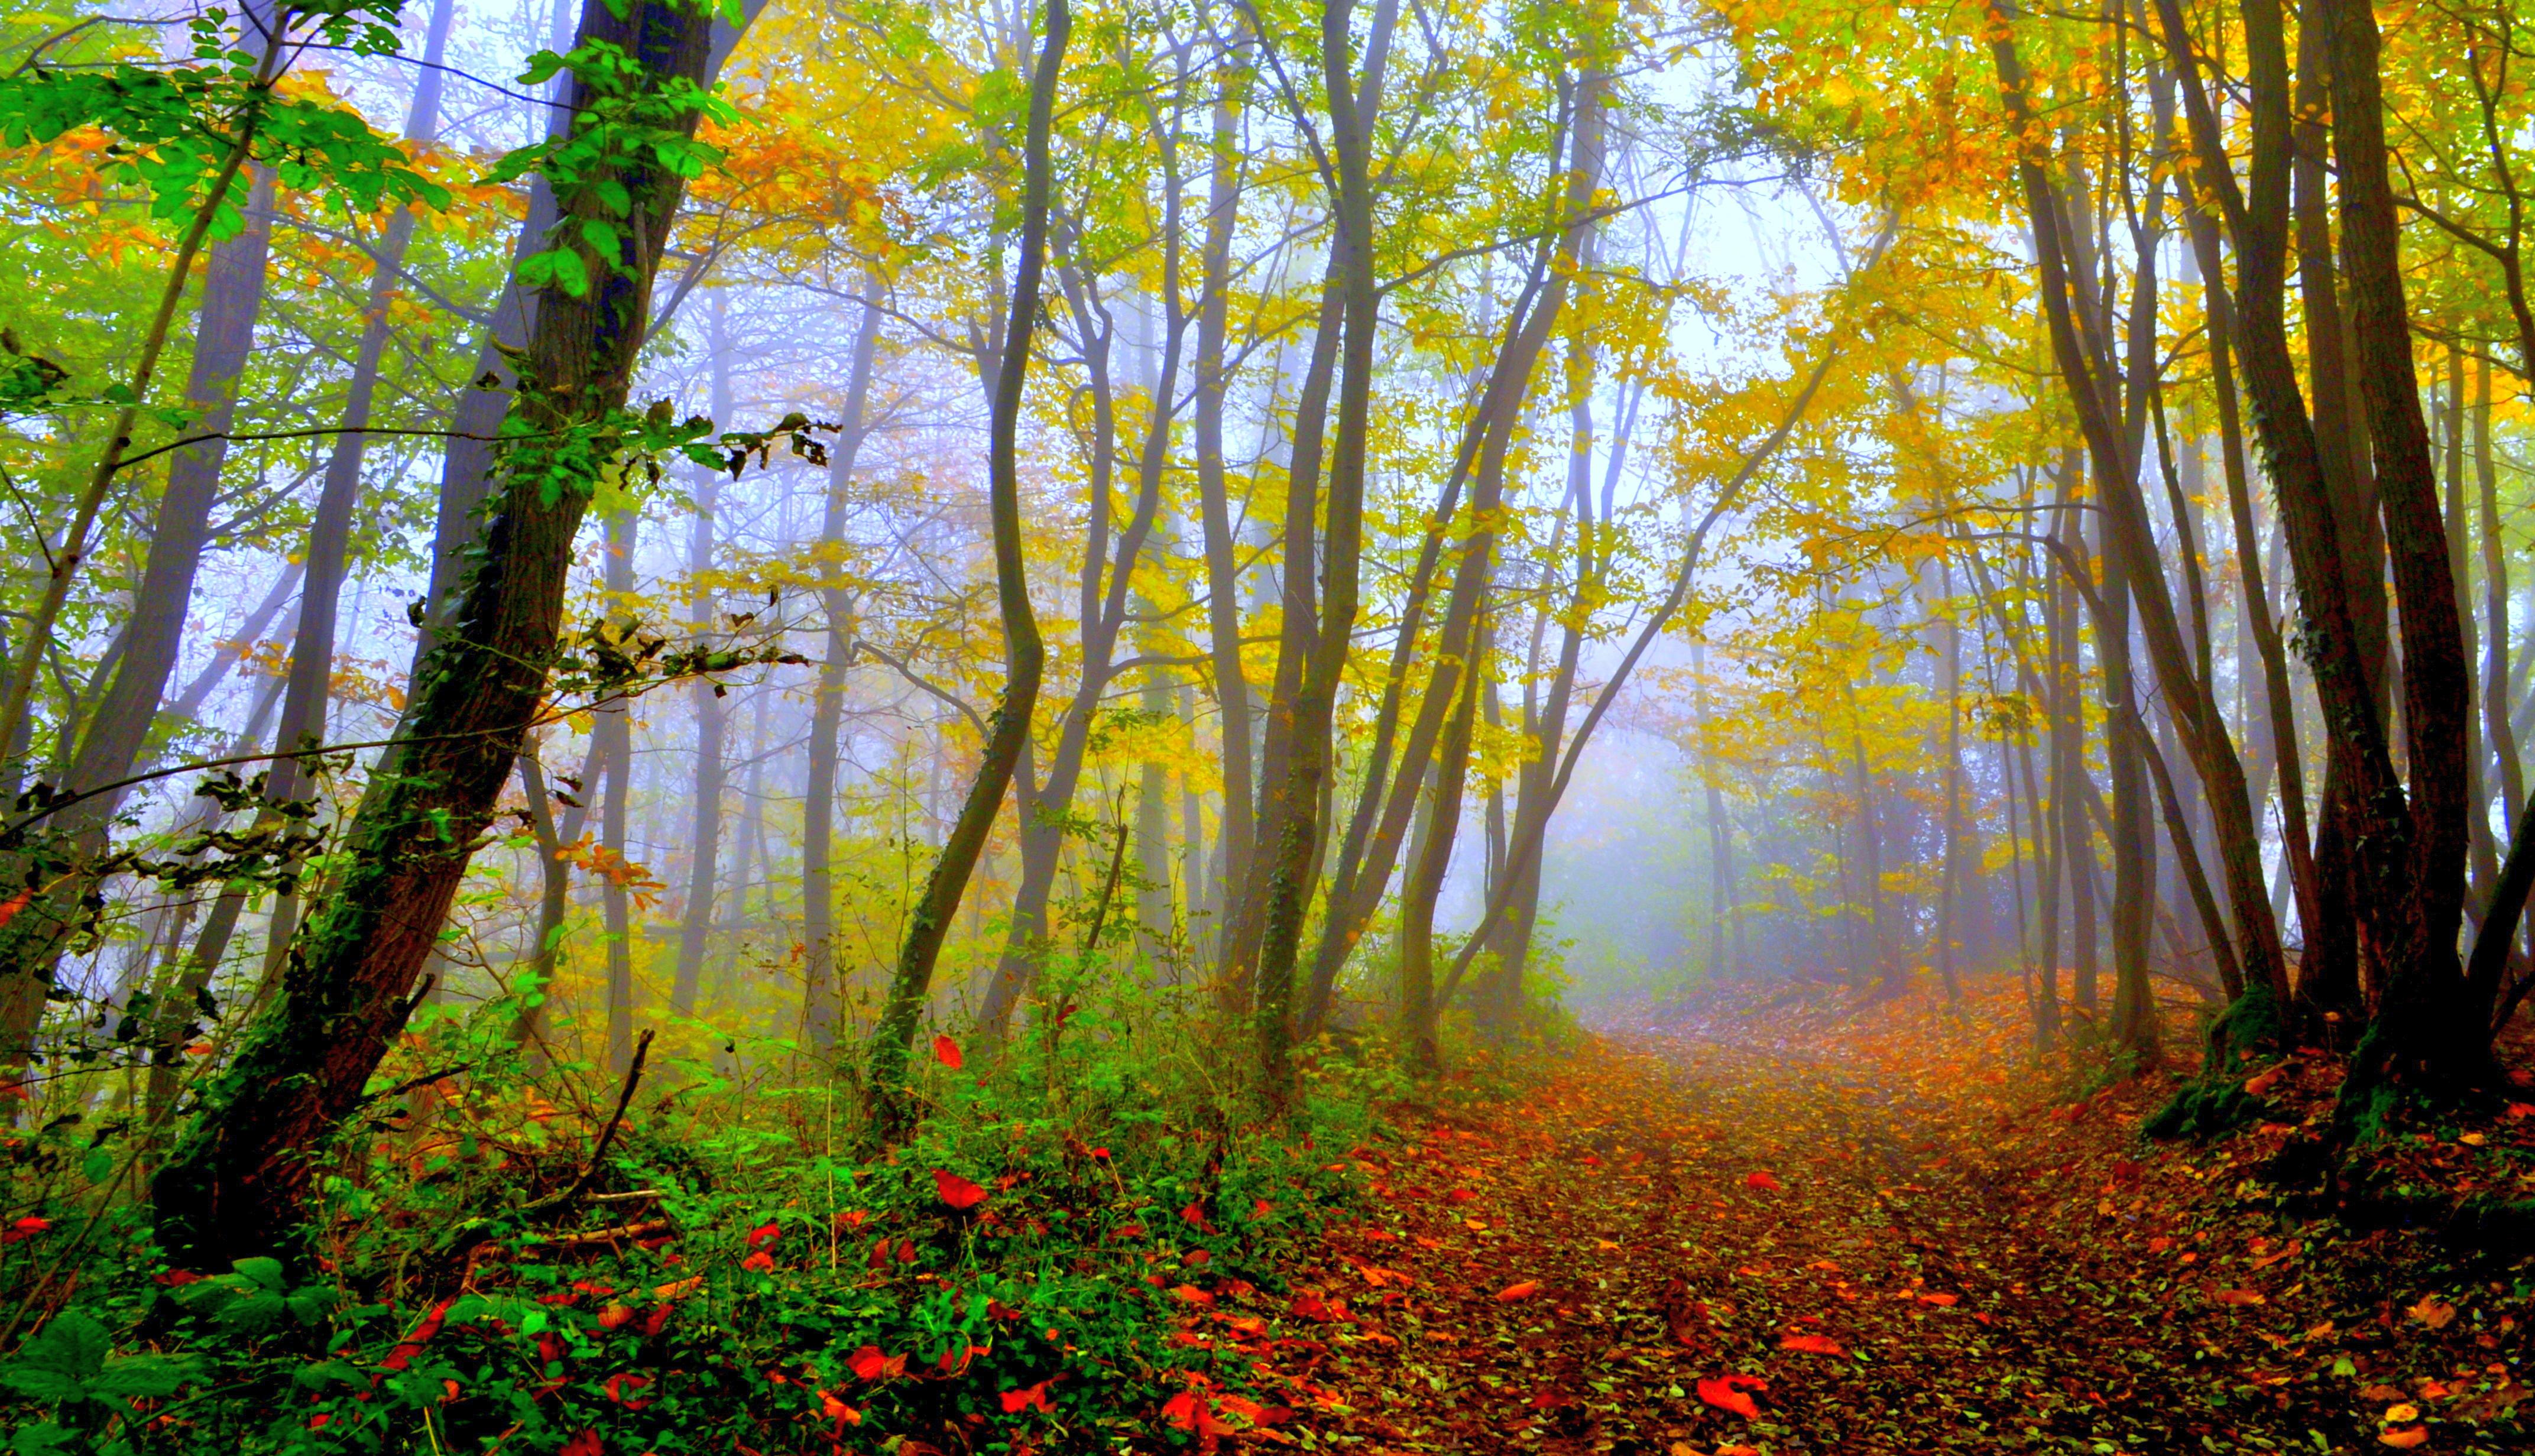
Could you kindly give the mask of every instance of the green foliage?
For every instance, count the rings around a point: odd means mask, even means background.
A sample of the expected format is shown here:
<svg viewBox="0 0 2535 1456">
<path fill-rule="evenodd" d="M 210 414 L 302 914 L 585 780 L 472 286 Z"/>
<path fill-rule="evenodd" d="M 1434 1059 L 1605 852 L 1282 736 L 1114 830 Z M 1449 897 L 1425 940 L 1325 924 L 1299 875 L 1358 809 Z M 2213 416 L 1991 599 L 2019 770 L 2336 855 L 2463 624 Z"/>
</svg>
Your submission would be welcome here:
<svg viewBox="0 0 2535 1456">
<path fill-rule="evenodd" d="M 975 1452 L 1102 1447 L 1163 1429 L 1154 1408 L 1196 1375 L 1222 1391 L 1246 1390 L 1256 1375 L 1220 1322 L 1268 1310 L 1280 1270 L 1358 1193 L 1348 1150 L 1385 1137 L 1377 1110 L 1407 1085 L 1385 1067 L 1328 1058 L 1306 1077 L 1307 1101 L 1283 1129 L 1242 1125 L 1239 1090 L 1216 1081 L 1198 991 L 1087 979 L 1062 1021 L 1026 1027 L 999 1057 L 951 1042 L 923 1059 L 915 1084 L 925 1114 L 910 1142 L 877 1161 L 856 1161 L 858 1095 L 820 1070 L 798 1083 L 751 1084 L 688 1063 L 656 1073 L 671 1090 L 631 1122 L 581 1203 L 550 1207 L 543 1196 L 577 1182 L 587 1138 L 554 1133 L 557 1106 L 613 1102 L 576 1066 L 529 1081 L 506 1040 L 510 1003 L 422 1023 L 418 1060 L 474 1061 L 488 1069 L 418 1117 L 380 1096 L 333 1157 L 309 1270 L 255 1258 L 209 1277 L 164 1266 L 137 1223 L 89 1249 L 79 1302 L 0 1370 L 0 1422 L 51 1432 L 19 1449 L 104 1454 L 177 1448 L 301 1453 L 578 1449 L 670 1453 L 881 1448 L 898 1436 Z M 114 1356 L 139 1338 L 157 1353 Z"/>
<path fill-rule="evenodd" d="M 312 192 L 338 212 L 415 204 L 445 209 L 450 194 L 412 167 L 401 147 L 373 131 L 354 111 L 320 100 L 279 94 L 273 89 L 277 68 L 267 56 L 229 47 L 223 11 L 210 11 L 193 21 L 195 64 L 164 68 L 122 62 L 97 71 L 33 67 L 0 81 L 0 146 L 42 146 L 80 129 L 97 128 L 114 139 L 102 155 L 103 176 L 130 175 L 152 194 L 151 214 L 164 225 L 184 224 L 213 207 L 212 237 L 226 237 L 242 229 L 244 218 L 228 177 L 241 148 L 274 169 L 280 186 Z M 291 10 L 291 22 L 307 32 L 282 38 L 285 47 L 314 41 L 366 54 L 393 53 L 399 44 L 393 26 L 400 8 L 389 0 L 339 1 Z"/>
<path fill-rule="evenodd" d="M 633 275 L 633 247 L 617 225 L 633 219 L 634 198 L 618 174 L 628 162 L 648 153 L 661 168 L 692 182 L 722 157 L 720 150 L 690 135 L 696 118 L 730 124 L 738 117 L 727 101 L 683 78 L 658 79 L 638 59 L 613 43 L 590 39 L 567 53 L 538 52 L 521 79 L 523 85 L 541 86 L 567 70 L 575 77 L 580 104 L 570 134 L 515 150 L 495 165 L 490 180 L 509 183 L 535 172 L 551 184 L 564 214 L 547 236 L 549 247 L 521 259 L 517 274 L 523 287 L 559 289 L 577 298 L 590 291 L 592 264 L 617 274 Z"/>
</svg>

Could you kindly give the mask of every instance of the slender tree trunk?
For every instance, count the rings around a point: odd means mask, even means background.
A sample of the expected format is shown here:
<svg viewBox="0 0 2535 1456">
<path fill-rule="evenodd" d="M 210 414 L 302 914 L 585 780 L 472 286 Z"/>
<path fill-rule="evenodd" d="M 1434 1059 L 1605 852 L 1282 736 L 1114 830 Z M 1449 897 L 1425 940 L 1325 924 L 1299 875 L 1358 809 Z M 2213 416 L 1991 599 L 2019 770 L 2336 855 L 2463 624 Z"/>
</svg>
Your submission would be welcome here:
<svg viewBox="0 0 2535 1456">
<path fill-rule="evenodd" d="M 2508 686 L 2510 675 L 2507 561 L 2503 546 L 2496 462 L 2491 434 L 2492 413 L 2491 367 L 2486 359 L 2477 368 L 2472 422 L 2479 502 L 2486 631 L 2483 709 L 2486 731 L 2499 775 L 2505 833 L 2513 840 L 2517 833 L 2519 806 L 2525 802 L 2526 788 L 2509 710 Z"/>
<path fill-rule="evenodd" d="M 598 481 L 585 455 L 567 446 L 519 445 L 503 459 L 480 560 L 450 632 L 417 663 L 408 709 L 345 834 L 335 889 L 273 1002 L 255 1022 L 155 1189 L 162 1237 L 194 1265 L 214 1267 L 292 1239 L 312 1188 L 318 1154 L 349 1113 L 411 1007 L 409 997 L 549 682 L 577 528 Z M 610 217 L 621 242 L 616 256 L 583 264 L 593 284 L 580 297 L 547 288 L 525 358 L 537 387 L 516 396 L 517 434 L 540 440 L 603 430 L 624 404 L 649 316 L 649 290 L 684 188 L 680 176 L 647 149 L 582 174 L 560 210 L 564 219 Z M 702 84 L 711 26 L 704 12 L 666 0 L 626 0 L 622 15 L 595 3 L 583 10 L 583 37 L 616 44 L 630 60 L 623 82 L 653 95 L 670 83 Z M 564 246 L 588 246 L 578 228 Z M 693 129 L 691 110 L 671 130 Z M 577 83 L 575 108 L 590 98 Z"/>
<path fill-rule="evenodd" d="M 694 1014 L 715 916 L 724 814 L 726 714 L 722 685 L 701 679 L 692 691 L 697 729 L 689 876 L 670 1000 L 671 1016 L 686 1019 Z M 695 595 L 690 620 L 698 637 L 710 638 L 717 626 L 718 598 L 700 581 L 713 567 L 721 472 L 699 467 L 694 473 L 695 509 L 691 517 L 688 571 Z M 716 419 L 730 421 L 733 412 L 725 292 L 715 289 L 708 311 L 707 344 L 710 354 L 711 408 Z"/>
<path fill-rule="evenodd" d="M 1421 851 L 1401 888 L 1401 1032 L 1411 1069 L 1430 1075 L 1440 1066 L 1434 949 L 1435 910 L 1455 850 L 1466 787 L 1477 705 L 1481 699 L 1490 644 L 1485 608 L 1472 625 L 1472 636 L 1460 644 L 1466 663 L 1452 714 L 1439 748 L 1427 813 L 1428 824 Z"/>
<path fill-rule="evenodd" d="M 1227 362 L 1229 301 L 1233 272 L 1232 245 L 1241 192 L 1240 109 L 1248 85 L 1246 37 L 1237 41 L 1219 68 L 1211 120 L 1209 183 L 1206 228 L 1202 245 L 1193 425 L 1207 589 L 1208 655 L 1218 714 L 1222 792 L 1219 880 L 1206 897 L 1220 912 L 1247 877 L 1255 834 L 1254 754 L 1257 748 L 1251 690 L 1243 664 L 1238 566 L 1223 444 L 1223 418 L 1230 378 Z"/>
<path fill-rule="evenodd" d="M 607 765 L 600 805 L 600 844 L 606 868 L 600 888 L 605 946 L 605 1066 L 620 1076 L 630 1065 L 635 1040 L 635 946 L 628 880 L 628 830 L 633 770 L 630 703 L 620 700 L 604 704 L 595 716 L 592 750 Z M 630 511 L 609 518 L 605 524 L 603 580 L 614 602 L 625 603 L 635 588 L 633 562 L 638 543 L 639 518 Z"/>
<path fill-rule="evenodd" d="M 1260 906 L 1255 1005 L 1260 1076 L 1269 1102 L 1281 1108 L 1291 1096 L 1295 970 L 1322 836 L 1322 816 L 1331 758 L 1334 703 L 1357 618 L 1366 460 L 1380 297 L 1377 287 L 1370 135 L 1380 92 L 1377 79 L 1359 102 L 1352 57 L 1353 0 L 1331 0 L 1323 10 L 1320 54 L 1324 94 L 1330 98 L 1329 134 L 1335 160 L 1335 224 L 1329 252 L 1342 328 L 1335 419 L 1330 444 L 1321 551 L 1322 590 L 1307 660 L 1285 708 L 1291 740 L 1281 781 L 1272 782 L 1249 898 Z M 1387 50 L 1396 0 L 1379 0 L 1364 74 L 1379 78 L 1378 53 Z M 1298 542 L 1288 537 L 1289 576 Z"/>
<path fill-rule="evenodd" d="M 1942 657 L 1948 719 L 1944 768 L 1944 857 L 1941 864 L 1935 962 L 1940 982 L 1949 1004 L 1960 1001 L 1956 964 L 1964 836 L 1961 687 L 1962 661 L 1960 629 L 1952 614 L 1953 583 L 1950 559 L 1941 562 L 1945 644 Z"/>
<path fill-rule="evenodd" d="M 870 1041 L 867 1094 L 875 1136 L 894 1140 L 907 1131 L 910 1114 L 904 1099 L 908 1061 L 941 948 L 1022 756 L 1044 670 L 1044 648 L 1029 598 L 1021 527 L 1017 435 L 1031 351 L 1030 323 L 1038 317 L 1052 184 L 1050 124 L 1072 19 L 1068 0 L 1044 0 L 1042 44 L 1031 74 L 1023 151 L 1023 190 L 1019 252 L 992 401 L 988 464 L 998 598 L 1006 643 L 1006 680 L 969 791 L 911 913 L 885 1007 Z"/>
<path fill-rule="evenodd" d="M 826 642 L 814 691 L 804 803 L 802 850 L 805 997 L 803 1019 L 806 1045 L 814 1057 L 831 1058 L 836 1045 L 842 1002 L 836 958 L 833 855 L 844 691 L 853 653 L 854 596 L 848 587 L 832 583 L 821 588 Z M 870 393 L 882 321 L 880 274 L 867 271 L 859 324 L 852 346 L 842 429 L 830 456 L 830 476 L 820 537 L 824 572 L 840 576 L 851 506 L 849 485 L 871 423 Z"/>
</svg>

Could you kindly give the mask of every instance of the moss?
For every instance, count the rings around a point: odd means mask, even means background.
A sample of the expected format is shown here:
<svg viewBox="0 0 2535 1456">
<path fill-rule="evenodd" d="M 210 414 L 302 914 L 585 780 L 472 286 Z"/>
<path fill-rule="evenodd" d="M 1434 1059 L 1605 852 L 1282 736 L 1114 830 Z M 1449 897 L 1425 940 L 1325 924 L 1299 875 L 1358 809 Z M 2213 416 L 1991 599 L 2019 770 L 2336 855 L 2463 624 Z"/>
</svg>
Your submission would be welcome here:
<svg viewBox="0 0 2535 1456">
<path fill-rule="evenodd" d="M 2282 1008 L 2266 989 L 2255 987 L 2240 996 L 2210 1023 L 2202 1072 L 2177 1089 L 2173 1097 L 2141 1126 L 2142 1135 L 2159 1140 L 2188 1139 L 2204 1140 L 2221 1136 L 2253 1121 L 2261 1108 L 2260 1100 L 2243 1091 L 2243 1066 L 2248 1061 L 2277 1047 L 2286 1035 Z"/>
</svg>

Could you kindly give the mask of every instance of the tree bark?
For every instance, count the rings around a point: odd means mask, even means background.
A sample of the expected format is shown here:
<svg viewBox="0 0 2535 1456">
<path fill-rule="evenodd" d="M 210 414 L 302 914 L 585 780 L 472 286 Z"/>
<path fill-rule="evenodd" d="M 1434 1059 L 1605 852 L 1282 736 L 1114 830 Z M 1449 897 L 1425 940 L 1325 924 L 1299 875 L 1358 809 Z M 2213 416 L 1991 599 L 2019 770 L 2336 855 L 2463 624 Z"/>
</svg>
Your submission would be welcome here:
<svg viewBox="0 0 2535 1456">
<path fill-rule="evenodd" d="M 842 583 L 821 586 L 825 643 L 814 693 L 804 797 L 802 854 L 805 971 L 804 1037 L 812 1056 L 831 1059 L 837 1041 L 843 997 L 836 967 L 833 856 L 844 692 L 853 654 L 854 593 Z M 864 273 L 862 310 L 851 352 L 842 429 L 830 455 L 828 487 L 820 539 L 823 551 L 833 554 L 821 566 L 832 578 L 841 574 L 851 506 L 850 485 L 871 422 L 870 394 L 883 315 L 879 273 Z"/>
<path fill-rule="evenodd" d="M 715 915 L 724 813 L 726 714 L 721 684 L 700 679 L 691 692 L 697 724 L 689 875 L 669 1007 L 674 1018 L 694 1015 Z M 691 517 L 688 568 L 694 599 L 690 621 L 699 637 L 710 637 L 717 624 L 718 598 L 700 581 L 712 568 L 722 472 L 699 466 L 694 472 L 695 508 Z M 727 423 L 733 414 L 725 293 L 716 289 L 708 310 L 707 342 L 713 417 Z"/>
<path fill-rule="evenodd" d="M 596 484 L 596 463 L 570 444 L 519 445 L 501 461 L 495 510 L 453 627 L 417 664 L 409 707 L 343 838 L 342 869 L 274 1002 L 253 1024 L 155 1189 L 162 1237 L 195 1266 L 220 1267 L 240 1254 L 268 1251 L 293 1237 L 313 1187 L 318 1155 L 350 1111 L 411 1007 L 409 997 L 549 682 L 577 528 Z M 561 205 L 564 219 L 612 217 L 622 240 L 617 256 L 597 259 L 584 296 L 545 289 L 526 358 L 532 379 L 512 403 L 521 433 L 541 441 L 612 431 L 649 320 L 649 291 L 684 184 L 649 149 L 593 165 Z M 626 0 L 622 15 L 596 3 L 583 9 L 582 37 L 616 44 L 632 61 L 626 84 L 651 93 L 672 81 L 702 84 L 711 28 L 704 10 L 666 0 Z M 575 83 L 576 114 L 596 99 L 586 83 Z M 598 180 L 630 208 L 620 216 L 599 195 Z M 678 126 L 691 133 L 698 114 L 687 110 Z"/>
<path fill-rule="evenodd" d="M 909 1057 L 942 947 L 1027 743 L 1044 668 L 1044 647 L 1030 600 L 1020 518 L 1018 431 L 1030 358 L 1033 322 L 1038 319 L 1052 186 L 1050 141 L 1053 108 L 1072 22 L 1068 0 L 1044 0 L 1042 43 L 1030 79 L 1024 138 L 1020 236 L 989 424 L 990 504 L 998 599 L 1006 646 L 1006 680 L 969 790 L 911 912 L 883 1013 L 869 1041 L 867 1097 L 874 1137 L 895 1141 L 910 1128 L 905 1086 Z"/>
</svg>

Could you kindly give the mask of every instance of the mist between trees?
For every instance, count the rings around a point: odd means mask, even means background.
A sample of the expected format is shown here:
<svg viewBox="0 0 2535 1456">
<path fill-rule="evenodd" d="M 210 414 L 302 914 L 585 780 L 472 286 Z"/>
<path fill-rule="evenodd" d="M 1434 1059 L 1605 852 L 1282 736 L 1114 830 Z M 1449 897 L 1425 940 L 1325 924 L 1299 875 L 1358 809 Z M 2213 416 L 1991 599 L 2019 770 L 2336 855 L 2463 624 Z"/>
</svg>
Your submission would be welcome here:
<svg viewBox="0 0 2535 1456">
<path fill-rule="evenodd" d="M 938 1109 L 925 1044 L 943 1030 L 979 1064 L 1092 1043 L 1201 1049 L 1210 1096 L 1245 1119 L 1295 1117 L 1323 1069 L 1375 1060 L 1417 1078 L 1603 1001 L 1720 980 L 1828 980 L 1866 997 L 2016 977 L 2037 1051 L 2324 1043 L 2353 1053 L 2349 1117 L 2475 1087 L 2530 983 L 2519 914 L 2535 871 L 2523 769 L 2535 576 L 2526 561 L 2523 43 L 2509 5 L 2420 6 L 2382 33 L 2368 6 L 2116 4 L 2085 11 L 1406 3 L 973 6 L 266 0 L 169 21 L 0 6 L 8 509 L 0 1025 L 21 1147 L 109 1149 L 80 1180 L 28 1163 L 26 1197 L 139 1209 L 187 1268 L 284 1253 L 329 1195 L 328 1151 L 391 1101 L 410 1137 L 453 1077 L 606 1108 L 646 1073 L 716 1099 L 820 1091 L 834 1149 L 899 1146 Z M 2225 1119 L 2223 1087 L 2174 1117 Z"/>
</svg>

